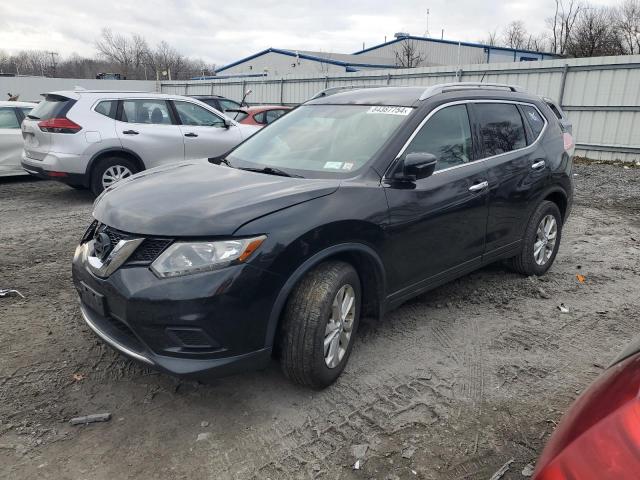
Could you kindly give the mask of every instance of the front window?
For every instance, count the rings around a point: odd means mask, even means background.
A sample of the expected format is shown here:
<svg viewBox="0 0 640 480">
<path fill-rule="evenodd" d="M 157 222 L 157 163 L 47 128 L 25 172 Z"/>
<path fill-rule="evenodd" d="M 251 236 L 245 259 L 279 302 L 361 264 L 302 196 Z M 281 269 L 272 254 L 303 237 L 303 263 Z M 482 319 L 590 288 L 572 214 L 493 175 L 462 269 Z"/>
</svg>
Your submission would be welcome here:
<svg viewBox="0 0 640 480">
<path fill-rule="evenodd" d="M 192 103 L 180 101 L 173 101 L 180 119 L 183 125 L 196 126 L 207 126 L 224 127 L 225 125 L 224 120 L 213 113 L 198 105 Z"/>
<path fill-rule="evenodd" d="M 347 177 L 367 164 L 404 121 L 414 109 L 406 107 L 368 106 L 356 105 L 304 105 L 292 111 L 273 124 L 257 133 L 232 152 L 226 159 L 234 166 L 255 168 L 272 167 L 287 171 L 291 169 L 304 176 L 317 177 Z"/>
</svg>

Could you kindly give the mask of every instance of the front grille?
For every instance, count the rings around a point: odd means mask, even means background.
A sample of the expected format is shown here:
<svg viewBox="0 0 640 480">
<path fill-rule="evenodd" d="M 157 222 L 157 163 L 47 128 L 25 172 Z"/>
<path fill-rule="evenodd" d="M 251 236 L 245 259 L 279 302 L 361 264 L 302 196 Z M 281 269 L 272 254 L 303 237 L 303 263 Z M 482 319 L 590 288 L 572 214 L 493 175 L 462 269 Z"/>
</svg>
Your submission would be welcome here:
<svg viewBox="0 0 640 480">
<path fill-rule="evenodd" d="M 127 260 L 125 264 L 135 264 L 142 265 L 151 263 L 172 243 L 173 239 L 157 238 L 146 238 Z M 83 238 L 83 242 L 88 240 L 98 233 L 106 233 L 110 239 L 112 248 L 114 248 L 120 241 L 140 237 L 133 234 L 129 234 L 97 222 L 96 220 L 89 228 Z"/>
<path fill-rule="evenodd" d="M 171 242 L 169 239 L 146 239 L 134 252 L 129 259 L 128 262 L 151 263 L 168 247 Z"/>
</svg>

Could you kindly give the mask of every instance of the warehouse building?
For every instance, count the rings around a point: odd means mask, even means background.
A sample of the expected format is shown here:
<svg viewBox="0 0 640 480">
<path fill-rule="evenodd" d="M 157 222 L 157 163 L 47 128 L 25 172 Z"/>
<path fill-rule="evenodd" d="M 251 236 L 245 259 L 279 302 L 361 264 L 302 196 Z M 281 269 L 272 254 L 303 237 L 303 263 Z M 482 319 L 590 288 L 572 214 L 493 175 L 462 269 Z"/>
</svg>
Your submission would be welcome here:
<svg viewBox="0 0 640 480">
<path fill-rule="evenodd" d="M 217 69 L 215 75 L 228 77 L 257 76 L 316 75 L 328 75 L 374 69 L 389 69 L 418 67 L 546 60 L 560 58 L 555 54 L 472 43 L 413 36 L 405 33 L 397 33 L 393 40 L 350 54 L 306 51 L 290 49 L 270 48 Z"/>
</svg>

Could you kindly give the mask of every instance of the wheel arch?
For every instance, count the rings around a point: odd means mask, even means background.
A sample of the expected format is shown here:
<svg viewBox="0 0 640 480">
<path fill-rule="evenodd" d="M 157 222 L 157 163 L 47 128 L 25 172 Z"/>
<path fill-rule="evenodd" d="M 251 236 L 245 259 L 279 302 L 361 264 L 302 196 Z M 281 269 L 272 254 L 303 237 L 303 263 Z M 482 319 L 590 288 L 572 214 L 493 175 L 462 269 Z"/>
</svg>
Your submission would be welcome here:
<svg viewBox="0 0 640 480">
<path fill-rule="evenodd" d="M 384 302 L 386 290 L 386 280 L 385 269 L 382 261 L 374 249 L 362 243 L 342 243 L 325 249 L 315 254 L 303 262 L 289 277 L 281 289 L 276 298 L 269 317 L 265 342 L 266 346 L 273 347 L 275 336 L 285 304 L 294 288 L 305 275 L 322 262 L 330 260 L 340 260 L 351 264 L 357 271 L 360 279 L 363 296 L 362 301 L 362 316 L 381 318 L 384 312 Z"/>
<path fill-rule="evenodd" d="M 136 163 L 139 172 L 146 169 L 144 162 L 140 157 L 140 156 L 131 150 L 121 147 L 114 147 L 99 151 L 92 156 L 87 165 L 85 173 L 86 182 L 90 184 L 91 174 L 94 167 L 101 159 L 110 156 L 121 156 L 131 160 Z"/>
<path fill-rule="evenodd" d="M 568 209 L 569 202 L 567 194 L 562 188 L 558 187 L 549 191 L 542 197 L 541 201 L 550 201 L 554 203 L 558 206 L 562 219 L 562 223 L 564 224 L 567 217 Z"/>
</svg>

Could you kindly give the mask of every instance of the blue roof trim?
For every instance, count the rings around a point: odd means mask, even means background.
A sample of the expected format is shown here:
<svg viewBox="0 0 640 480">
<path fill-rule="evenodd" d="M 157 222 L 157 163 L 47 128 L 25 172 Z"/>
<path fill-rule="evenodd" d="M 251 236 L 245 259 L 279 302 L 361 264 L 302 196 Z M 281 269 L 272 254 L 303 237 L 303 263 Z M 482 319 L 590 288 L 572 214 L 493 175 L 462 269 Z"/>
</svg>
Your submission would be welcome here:
<svg viewBox="0 0 640 480">
<path fill-rule="evenodd" d="M 268 53 L 275 53 L 297 58 L 305 59 L 322 63 L 326 63 L 345 67 L 349 67 L 354 66 L 354 67 L 385 68 L 399 68 L 395 65 L 379 64 L 355 63 L 329 59 L 301 53 L 297 54 L 293 51 L 274 48 L 269 48 L 267 49 L 224 66 L 216 70 L 216 72 L 220 72 Z"/>
<path fill-rule="evenodd" d="M 515 49 L 507 47 L 496 46 L 492 46 L 484 44 L 468 42 L 457 42 L 457 41 L 415 36 L 406 36 L 408 37 L 397 38 L 393 40 L 376 45 L 353 53 L 353 55 L 358 55 L 364 53 L 408 39 L 414 40 L 425 41 L 455 45 L 461 44 L 460 45 L 464 46 L 489 49 L 532 54 L 546 55 L 555 58 L 559 58 L 562 56 L 547 52 L 541 52 L 523 49 Z"/>
<path fill-rule="evenodd" d="M 189 80 L 213 80 L 218 79 L 235 78 L 258 77 L 263 77 L 268 75 L 265 73 L 259 73 L 255 74 L 238 74 L 220 75 L 202 76 L 198 76 L 190 78 Z"/>
</svg>

